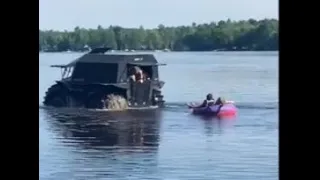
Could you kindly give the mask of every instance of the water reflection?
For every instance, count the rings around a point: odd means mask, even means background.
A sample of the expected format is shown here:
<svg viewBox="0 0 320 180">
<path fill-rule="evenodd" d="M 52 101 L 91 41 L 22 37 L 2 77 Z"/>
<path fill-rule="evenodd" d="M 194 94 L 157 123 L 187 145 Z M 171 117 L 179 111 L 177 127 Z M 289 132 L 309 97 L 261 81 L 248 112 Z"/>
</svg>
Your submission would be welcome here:
<svg viewBox="0 0 320 180">
<path fill-rule="evenodd" d="M 159 144 L 159 131 L 160 127 L 161 111 L 157 110 L 126 111 L 124 112 L 92 112 L 85 110 L 65 110 L 65 111 L 54 109 L 46 109 L 45 112 L 48 117 L 46 118 L 53 131 L 59 132 L 62 142 L 68 145 L 77 144 L 84 148 L 97 149 L 112 149 L 124 147 L 130 147 L 130 149 L 149 149 L 143 147 L 148 147 L 157 148 Z"/>
<path fill-rule="evenodd" d="M 224 132 L 226 130 L 234 127 L 237 117 L 235 116 L 231 117 L 227 117 L 219 118 L 214 116 L 210 116 L 198 115 L 190 114 L 192 117 L 197 119 L 197 120 L 201 121 L 204 129 L 204 134 L 209 137 L 211 137 L 214 135 L 222 135 Z"/>
</svg>

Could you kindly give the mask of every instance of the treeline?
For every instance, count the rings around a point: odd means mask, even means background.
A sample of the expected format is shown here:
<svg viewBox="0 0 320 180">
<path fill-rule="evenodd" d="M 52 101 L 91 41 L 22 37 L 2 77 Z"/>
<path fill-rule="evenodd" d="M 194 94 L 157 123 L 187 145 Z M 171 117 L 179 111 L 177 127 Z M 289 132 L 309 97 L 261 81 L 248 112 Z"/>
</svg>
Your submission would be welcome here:
<svg viewBox="0 0 320 180">
<path fill-rule="evenodd" d="M 96 29 L 88 29 L 77 27 L 72 31 L 43 31 L 39 30 L 39 51 L 61 52 L 62 51 L 84 51 L 91 48 L 105 46 L 110 47 L 115 50 L 160 50 L 167 49 L 175 51 L 201 51 L 224 50 L 278 50 L 278 20 L 274 19 L 268 19 L 260 20 L 248 19 L 250 20 L 236 21 L 227 20 L 227 21 L 212 22 L 208 24 L 198 24 L 194 23 L 190 26 L 167 27 L 159 24 L 158 28 L 152 29 L 145 29 L 141 26 L 138 28 L 125 28 L 118 26 L 112 26 L 105 28 L 99 25 Z"/>
</svg>

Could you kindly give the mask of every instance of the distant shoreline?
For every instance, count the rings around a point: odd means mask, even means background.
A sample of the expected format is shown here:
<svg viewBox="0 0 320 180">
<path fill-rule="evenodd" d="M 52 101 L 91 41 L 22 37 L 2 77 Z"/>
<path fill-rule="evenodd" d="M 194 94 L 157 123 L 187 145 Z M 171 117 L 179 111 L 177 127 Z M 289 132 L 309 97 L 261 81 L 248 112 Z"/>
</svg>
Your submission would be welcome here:
<svg viewBox="0 0 320 180">
<path fill-rule="evenodd" d="M 213 22 L 202 24 L 193 23 L 189 26 L 167 27 L 160 24 L 158 28 L 150 29 L 145 29 L 141 26 L 138 28 L 126 28 L 118 26 L 111 26 L 107 28 L 99 26 L 95 29 L 88 29 L 77 27 L 72 31 L 52 31 L 54 30 L 45 31 L 39 30 L 39 51 L 50 52 L 63 52 L 67 51 L 78 52 L 82 52 L 99 47 L 109 47 L 114 50 L 135 51 L 172 51 L 176 52 L 181 51 L 269 51 L 279 50 L 278 44 L 278 20 L 274 19 L 255 20 L 253 19 L 237 21 L 232 21 L 229 19 L 226 21 Z"/>
</svg>

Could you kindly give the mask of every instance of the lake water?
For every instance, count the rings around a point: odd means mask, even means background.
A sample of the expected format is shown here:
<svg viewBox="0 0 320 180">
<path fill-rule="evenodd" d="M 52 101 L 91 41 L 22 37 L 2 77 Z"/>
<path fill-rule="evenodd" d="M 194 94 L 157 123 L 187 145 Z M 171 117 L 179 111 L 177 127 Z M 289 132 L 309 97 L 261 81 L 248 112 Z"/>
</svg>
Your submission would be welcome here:
<svg viewBox="0 0 320 180">
<path fill-rule="evenodd" d="M 73 109 L 45 109 L 41 107 L 44 94 L 49 86 L 53 84 L 55 80 L 60 78 L 60 70 L 48 67 L 53 64 L 65 64 L 78 57 L 80 53 L 39 53 L 39 60 L 39 153 L 40 172 L 39 176 L 41 180 L 49 180 L 124 179 L 138 179 L 177 180 L 181 179 L 222 180 L 233 179 L 246 180 L 269 179 L 278 180 L 278 52 L 174 52 L 170 53 L 160 52 L 154 54 L 159 61 L 168 65 L 160 68 L 160 78 L 166 82 L 163 91 L 167 105 L 164 109 L 152 111 L 132 111 L 119 113 L 95 112 Z M 239 109 L 238 115 L 235 119 L 227 120 L 205 119 L 191 115 L 185 104 L 189 102 L 202 101 L 208 92 L 212 92 L 215 97 L 223 96 L 230 100 L 234 100 Z"/>
</svg>

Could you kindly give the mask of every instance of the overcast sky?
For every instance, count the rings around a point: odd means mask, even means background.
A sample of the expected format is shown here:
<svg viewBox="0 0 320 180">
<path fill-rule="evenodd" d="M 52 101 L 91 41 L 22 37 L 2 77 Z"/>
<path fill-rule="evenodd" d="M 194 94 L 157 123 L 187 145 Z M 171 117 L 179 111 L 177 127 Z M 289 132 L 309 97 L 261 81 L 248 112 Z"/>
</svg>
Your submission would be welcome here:
<svg viewBox="0 0 320 180">
<path fill-rule="evenodd" d="M 146 28 L 150 28 L 157 27 L 160 23 L 168 26 L 189 25 L 193 22 L 200 23 L 207 23 L 213 21 L 225 20 L 229 18 L 235 20 L 254 18 L 254 19 L 273 18 L 278 19 L 278 0 L 39 0 L 39 28 L 43 30 L 51 29 L 60 30 L 71 30 L 77 26 L 88 28 L 96 28 L 99 24 L 106 28 L 110 25 L 119 25 L 125 27 L 138 27 L 142 25 Z"/>
</svg>

